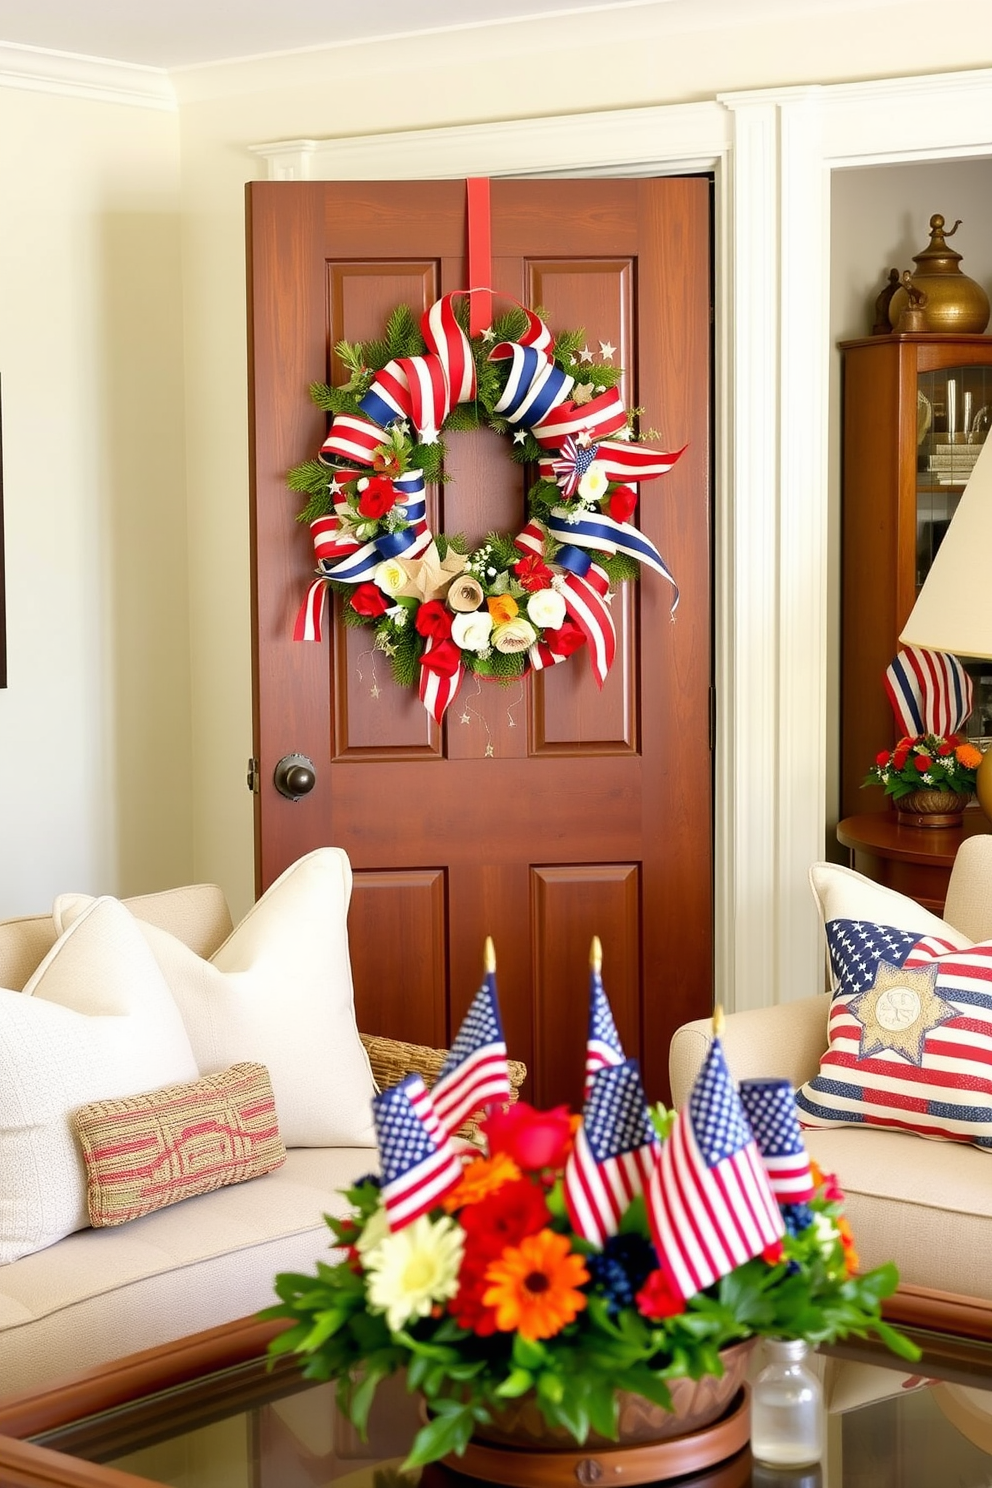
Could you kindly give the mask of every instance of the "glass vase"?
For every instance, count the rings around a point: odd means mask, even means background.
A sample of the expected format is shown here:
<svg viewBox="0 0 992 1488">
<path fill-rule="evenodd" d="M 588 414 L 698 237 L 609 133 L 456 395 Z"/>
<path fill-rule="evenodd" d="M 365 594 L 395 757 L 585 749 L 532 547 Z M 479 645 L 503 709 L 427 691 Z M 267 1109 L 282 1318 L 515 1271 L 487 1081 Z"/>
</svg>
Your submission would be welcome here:
<svg viewBox="0 0 992 1488">
<path fill-rule="evenodd" d="M 821 1382 L 806 1364 L 809 1346 L 803 1340 L 767 1339 L 764 1344 L 769 1361 L 756 1377 L 751 1392 L 751 1448 L 754 1461 L 771 1467 L 788 1468 L 813 1464 L 819 1461 L 824 1450 Z"/>
</svg>

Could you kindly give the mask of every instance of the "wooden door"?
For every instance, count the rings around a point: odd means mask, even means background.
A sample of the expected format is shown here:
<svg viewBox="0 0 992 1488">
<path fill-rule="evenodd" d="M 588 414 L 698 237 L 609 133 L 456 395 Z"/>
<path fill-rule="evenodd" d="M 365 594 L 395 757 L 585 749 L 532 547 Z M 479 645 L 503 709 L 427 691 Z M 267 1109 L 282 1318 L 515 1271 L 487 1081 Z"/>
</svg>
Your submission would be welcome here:
<svg viewBox="0 0 992 1488">
<path fill-rule="evenodd" d="M 319 450 L 327 425 L 307 396 L 310 383 L 345 380 L 332 347 L 381 335 L 390 310 L 404 301 L 419 313 L 444 293 L 465 287 L 465 187 L 459 182 L 255 183 L 248 188 L 252 520 L 257 881 L 262 890 L 297 856 L 325 843 L 346 848 L 356 873 L 349 932 L 360 1027 L 434 1045 L 450 1041 L 480 981 L 484 937 L 496 941 L 498 983 L 509 1052 L 529 1065 L 528 1097 L 537 1104 L 580 1103 L 586 1029 L 589 942 L 594 932 L 603 940 L 605 984 L 627 1054 L 640 1058 L 650 1099 L 667 1096 L 667 1052 L 674 1027 L 712 1006 L 710 470 L 710 182 L 690 179 L 492 182 L 493 288 L 527 305 L 544 307 L 552 330 L 583 327 L 598 358 L 600 341 L 616 346 L 625 406 L 643 408 L 642 428 L 658 430 L 657 448 L 689 448 L 670 474 L 643 485 L 637 521 L 677 576 L 683 597 L 672 624 L 670 586 L 648 570 L 614 598 L 618 653 L 604 689 L 597 688 L 584 653 L 508 688 L 467 679 L 440 728 L 370 649 L 370 632 L 335 624 L 322 643 L 292 641 L 293 618 L 314 570 L 310 533 L 294 521 L 300 500 L 286 488 L 286 471 Z M 431 526 L 473 540 L 523 526 L 526 483 L 499 436 L 487 431 L 448 436 L 447 482 L 434 497 Z M 279 758 L 298 752 L 314 760 L 317 785 L 298 802 L 280 796 L 271 782 Z"/>
</svg>

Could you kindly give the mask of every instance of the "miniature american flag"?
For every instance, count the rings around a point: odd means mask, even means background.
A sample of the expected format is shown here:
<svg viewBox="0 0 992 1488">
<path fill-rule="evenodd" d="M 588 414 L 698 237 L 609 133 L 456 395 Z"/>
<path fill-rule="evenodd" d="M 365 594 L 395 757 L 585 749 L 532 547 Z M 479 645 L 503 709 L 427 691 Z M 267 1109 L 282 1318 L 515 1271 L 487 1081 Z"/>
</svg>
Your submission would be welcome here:
<svg viewBox="0 0 992 1488">
<path fill-rule="evenodd" d="M 943 736 L 961 731 L 972 709 L 973 682 L 959 660 L 951 654 L 913 646 L 902 648 L 884 674 L 885 688 L 898 726 L 906 736 L 914 737 L 927 733 Z"/>
<path fill-rule="evenodd" d="M 411 1074 L 398 1084 L 373 1097 L 373 1112 L 381 1163 L 381 1191 L 391 1230 L 398 1231 L 436 1206 L 461 1178 L 462 1164 L 449 1136 L 437 1128 L 436 1119 L 431 1120 L 430 1098 L 420 1076 Z"/>
<path fill-rule="evenodd" d="M 468 1117 L 485 1105 L 509 1101 L 511 1092 L 506 1049 L 496 992 L 494 959 L 491 941 L 487 941 L 485 978 L 470 1007 L 439 1076 L 431 1091 L 433 1107 L 443 1127 L 452 1137 Z"/>
<path fill-rule="evenodd" d="M 636 1061 L 628 1060 L 614 1066 L 601 1068 L 595 1074 L 565 1171 L 564 1188 L 566 1203 L 573 1228 L 589 1242 L 600 1246 L 618 1230 L 620 1219 L 634 1197 L 643 1192 L 660 1153 L 660 1144 L 651 1121 Z"/>
<path fill-rule="evenodd" d="M 782 1236 L 785 1226 L 725 1060 L 721 1040 L 715 1037 L 685 1108 L 678 1114 L 646 1191 L 649 1222 L 660 1265 L 683 1298 L 689 1298 L 759 1253 Z"/>
<path fill-rule="evenodd" d="M 585 1076 L 584 1100 L 588 1100 L 594 1076 L 601 1068 L 623 1064 L 625 1057 L 601 978 L 601 949 L 598 937 L 594 937 L 590 957 L 590 1001 Z"/>
<path fill-rule="evenodd" d="M 771 1189 L 781 1205 L 803 1203 L 812 1198 L 815 1190 L 809 1159 L 798 1121 L 795 1096 L 791 1082 L 785 1079 L 756 1079 L 742 1082 L 739 1088 L 740 1099 L 766 1169 Z"/>
</svg>

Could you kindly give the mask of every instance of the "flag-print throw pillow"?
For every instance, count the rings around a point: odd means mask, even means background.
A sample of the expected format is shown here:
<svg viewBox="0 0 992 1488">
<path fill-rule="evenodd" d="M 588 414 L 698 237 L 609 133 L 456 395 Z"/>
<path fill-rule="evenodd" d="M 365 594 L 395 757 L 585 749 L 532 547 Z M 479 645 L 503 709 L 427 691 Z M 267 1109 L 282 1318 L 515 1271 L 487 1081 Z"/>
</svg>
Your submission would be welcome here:
<svg viewBox="0 0 992 1488">
<path fill-rule="evenodd" d="M 822 912 L 834 989 L 828 1014 L 828 1045 L 817 1076 L 796 1092 L 799 1120 L 806 1127 L 865 1125 L 911 1132 L 931 1138 L 961 1141 L 992 1150 L 992 941 L 974 945 L 953 928 L 905 898 L 841 868 L 818 863 L 810 876 Z"/>
</svg>

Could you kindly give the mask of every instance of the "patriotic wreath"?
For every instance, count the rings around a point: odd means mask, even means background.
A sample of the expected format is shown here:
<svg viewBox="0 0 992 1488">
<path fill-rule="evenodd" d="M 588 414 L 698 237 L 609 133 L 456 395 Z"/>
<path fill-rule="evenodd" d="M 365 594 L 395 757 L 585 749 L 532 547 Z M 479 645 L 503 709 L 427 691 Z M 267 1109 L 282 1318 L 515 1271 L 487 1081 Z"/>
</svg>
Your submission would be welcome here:
<svg viewBox="0 0 992 1488">
<path fill-rule="evenodd" d="M 440 723 L 467 670 L 482 678 L 510 680 L 558 663 L 586 645 L 596 680 L 602 687 L 615 655 L 616 637 L 610 602 L 614 589 L 648 565 L 674 586 L 673 615 L 679 590 L 659 552 L 632 523 L 639 483 L 667 473 L 682 452 L 664 453 L 642 447 L 616 387 L 622 370 L 612 365 L 613 346 L 600 342 L 601 362 L 594 364 L 583 332 L 551 333 L 540 314 L 516 306 L 476 337 L 466 334 L 466 292 L 442 296 L 417 320 L 406 305 L 392 312 L 382 340 L 334 348 L 351 375 L 342 386 L 313 385 L 313 400 L 334 417 L 319 454 L 290 471 L 289 486 L 310 498 L 298 520 L 309 522 L 318 567 L 296 619 L 295 639 L 319 641 L 326 590 L 340 593 L 344 621 L 374 628 L 374 646 L 390 658 L 397 683 L 416 686 L 426 710 Z M 491 533 L 474 549 L 459 534 L 432 533 L 427 524 L 426 486 L 443 478 L 443 432 L 481 427 L 512 434 L 511 458 L 539 473 L 527 496 L 527 524 L 517 534 Z"/>
</svg>

